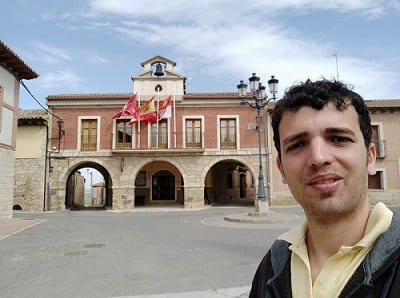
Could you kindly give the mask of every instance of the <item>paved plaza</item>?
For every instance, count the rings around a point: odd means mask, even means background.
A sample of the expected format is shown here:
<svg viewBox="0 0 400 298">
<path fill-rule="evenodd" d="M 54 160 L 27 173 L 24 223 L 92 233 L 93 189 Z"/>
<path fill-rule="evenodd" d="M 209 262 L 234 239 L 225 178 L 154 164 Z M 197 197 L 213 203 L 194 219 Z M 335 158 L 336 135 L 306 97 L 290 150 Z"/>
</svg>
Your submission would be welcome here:
<svg viewBox="0 0 400 298">
<path fill-rule="evenodd" d="M 259 262 L 275 238 L 281 233 L 303 220 L 291 223 L 259 224 L 229 222 L 224 220 L 225 215 L 244 213 L 254 210 L 250 207 L 212 207 L 207 209 L 191 211 L 174 208 L 138 208 L 130 212 L 119 212 L 92 210 L 37 213 L 15 213 L 14 218 L 19 224 L 24 221 L 32 226 L 15 233 L 0 235 L 0 297 L 152 297 L 156 298 L 189 297 L 247 297 L 253 275 Z M 272 211 L 303 215 L 299 207 L 274 207 Z"/>
</svg>

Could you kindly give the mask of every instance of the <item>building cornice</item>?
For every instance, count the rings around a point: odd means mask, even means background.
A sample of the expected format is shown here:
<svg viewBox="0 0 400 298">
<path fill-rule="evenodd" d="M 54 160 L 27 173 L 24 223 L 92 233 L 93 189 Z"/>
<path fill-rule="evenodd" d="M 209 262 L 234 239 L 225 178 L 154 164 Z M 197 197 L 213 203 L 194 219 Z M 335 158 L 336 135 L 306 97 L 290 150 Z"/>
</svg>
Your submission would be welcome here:
<svg viewBox="0 0 400 298">
<path fill-rule="evenodd" d="M 9 71 L 19 80 L 24 79 L 28 79 L 26 80 L 37 78 L 39 75 L 31 68 L 15 53 L 6 45 L 0 40 L 0 65 Z"/>
</svg>

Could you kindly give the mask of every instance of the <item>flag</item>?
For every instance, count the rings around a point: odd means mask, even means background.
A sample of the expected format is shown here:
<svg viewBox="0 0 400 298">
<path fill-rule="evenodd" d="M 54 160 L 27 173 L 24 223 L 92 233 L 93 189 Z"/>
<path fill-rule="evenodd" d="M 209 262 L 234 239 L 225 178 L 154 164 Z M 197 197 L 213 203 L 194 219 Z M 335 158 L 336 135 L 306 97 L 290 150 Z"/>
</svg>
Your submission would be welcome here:
<svg viewBox="0 0 400 298">
<path fill-rule="evenodd" d="M 168 98 L 163 101 L 159 104 L 158 113 L 159 120 L 169 118 L 172 116 L 171 107 L 171 96 L 168 97 Z"/>
<path fill-rule="evenodd" d="M 137 109 L 137 112 L 133 116 L 130 122 L 132 124 L 138 121 L 146 121 L 151 123 L 155 121 L 156 121 L 156 111 L 154 101 L 154 95 L 150 100 L 146 102 Z"/>
<path fill-rule="evenodd" d="M 136 100 L 136 94 L 134 94 L 128 101 L 120 111 L 113 116 L 113 119 L 120 118 L 118 117 L 125 116 L 135 116 L 136 112 L 137 105 Z"/>
</svg>

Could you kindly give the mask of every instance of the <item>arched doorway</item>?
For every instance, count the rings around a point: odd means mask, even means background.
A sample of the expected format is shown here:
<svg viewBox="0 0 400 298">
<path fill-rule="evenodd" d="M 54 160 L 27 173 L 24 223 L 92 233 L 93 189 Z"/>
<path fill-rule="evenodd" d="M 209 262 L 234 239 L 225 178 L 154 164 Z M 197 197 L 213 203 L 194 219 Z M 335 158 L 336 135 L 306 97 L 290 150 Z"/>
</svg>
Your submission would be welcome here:
<svg viewBox="0 0 400 298">
<path fill-rule="evenodd" d="M 152 177 L 152 201 L 174 201 L 175 199 L 175 176 L 170 172 L 165 170 L 155 173 Z"/>
<path fill-rule="evenodd" d="M 170 206 L 175 204 L 180 205 L 184 205 L 184 180 L 180 171 L 176 166 L 169 162 L 160 160 L 155 160 L 145 165 L 137 172 L 135 180 L 135 206 L 150 206 L 155 205 L 159 206 L 166 205 Z"/>
<path fill-rule="evenodd" d="M 256 192 L 255 188 L 253 175 L 248 166 L 247 166 L 241 162 L 234 160 L 223 160 L 213 165 L 208 172 L 205 179 L 204 198 L 205 204 L 235 204 L 239 205 L 246 204 L 253 204 Z"/>
<path fill-rule="evenodd" d="M 66 209 L 70 209 L 77 210 L 86 208 L 103 209 L 112 207 L 112 183 L 111 178 L 107 170 L 102 166 L 96 163 L 90 162 L 80 164 L 73 169 L 67 179 L 65 203 Z"/>
</svg>

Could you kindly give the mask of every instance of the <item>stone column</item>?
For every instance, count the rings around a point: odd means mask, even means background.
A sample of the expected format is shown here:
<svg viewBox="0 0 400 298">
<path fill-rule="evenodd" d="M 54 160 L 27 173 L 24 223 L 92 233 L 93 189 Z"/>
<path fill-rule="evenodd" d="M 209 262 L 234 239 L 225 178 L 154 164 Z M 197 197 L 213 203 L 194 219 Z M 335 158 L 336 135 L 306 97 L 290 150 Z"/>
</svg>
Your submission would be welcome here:
<svg viewBox="0 0 400 298">
<path fill-rule="evenodd" d="M 185 185 L 184 192 L 184 208 L 187 209 L 193 209 L 204 208 L 204 187 L 186 187 Z"/>
<path fill-rule="evenodd" d="M 135 203 L 135 188 L 133 187 L 113 187 L 112 208 L 114 210 L 129 210 L 134 209 Z"/>
</svg>

